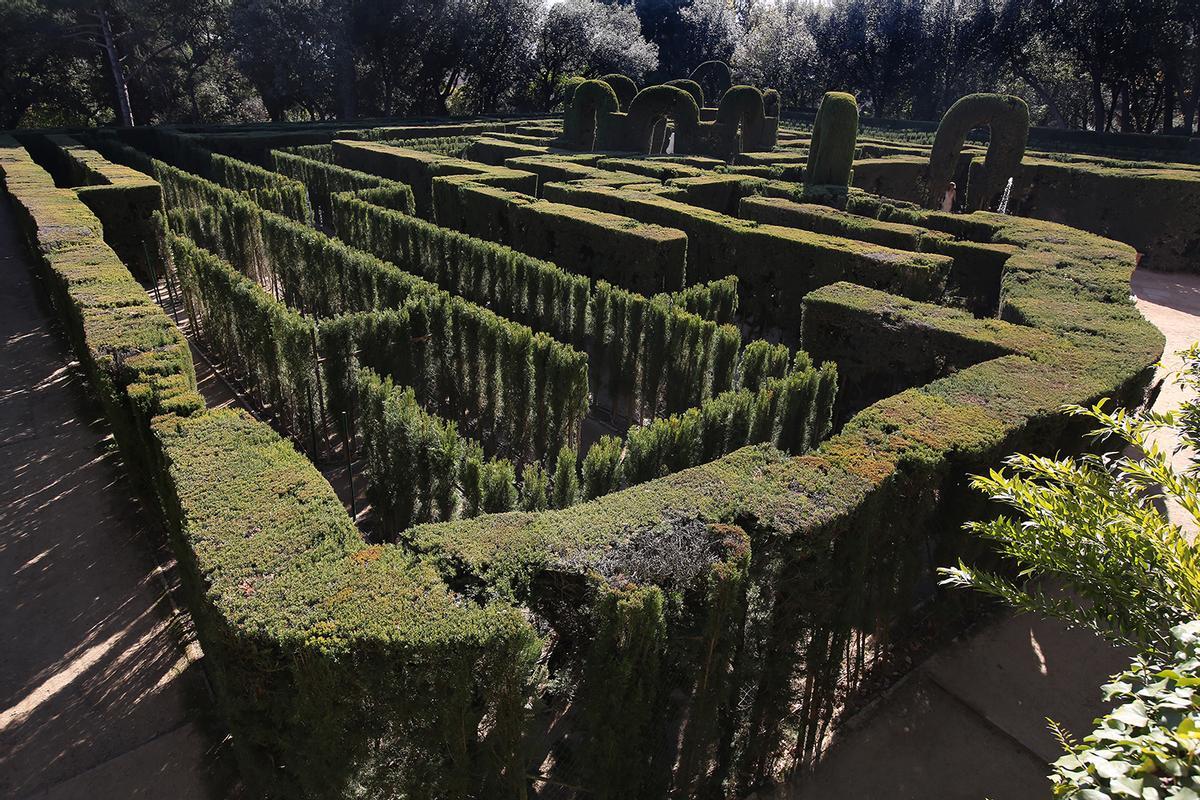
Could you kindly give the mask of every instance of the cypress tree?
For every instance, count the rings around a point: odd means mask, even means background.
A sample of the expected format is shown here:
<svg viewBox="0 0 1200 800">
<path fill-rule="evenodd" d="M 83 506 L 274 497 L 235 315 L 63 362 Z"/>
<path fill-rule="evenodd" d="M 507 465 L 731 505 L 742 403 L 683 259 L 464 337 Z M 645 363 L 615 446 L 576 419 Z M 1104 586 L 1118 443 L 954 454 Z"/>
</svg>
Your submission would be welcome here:
<svg viewBox="0 0 1200 800">
<path fill-rule="evenodd" d="M 558 452 L 552 489 L 554 507 L 558 509 L 566 508 L 578 502 L 579 486 L 575 453 L 570 447 L 563 447 Z"/>
</svg>

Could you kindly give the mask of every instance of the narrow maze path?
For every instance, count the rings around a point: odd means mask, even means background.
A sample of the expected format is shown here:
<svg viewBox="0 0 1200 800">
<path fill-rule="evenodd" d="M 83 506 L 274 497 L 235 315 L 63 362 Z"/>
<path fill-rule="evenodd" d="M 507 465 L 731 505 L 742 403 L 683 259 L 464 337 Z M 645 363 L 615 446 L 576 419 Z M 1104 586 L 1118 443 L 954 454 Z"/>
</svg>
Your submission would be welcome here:
<svg viewBox="0 0 1200 800">
<path fill-rule="evenodd" d="M 0 798 L 51 800 L 172 797 L 188 800 L 224 796 L 225 758 L 218 758 L 197 710 L 211 707 L 187 617 L 176 611 L 169 590 L 175 579 L 161 534 L 148 528 L 97 404 L 86 396 L 85 383 L 54 320 L 8 203 L 0 201 L 0 454 L 0 704 Z"/>
<path fill-rule="evenodd" d="M 1048 716 L 1080 738 L 1092 729 L 1092 719 L 1109 710 L 1101 699 L 1100 686 L 1113 674 L 1125 668 L 1132 653 L 1113 647 L 1090 632 L 1069 629 L 1055 621 L 1005 614 L 941 649 L 911 672 L 878 701 L 845 723 L 827 755 L 813 773 L 769 795 L 776 800 L 832 800 L 885 797 L 891 800 L 1022 800 L 1049 796 L 1048 764 L 1063 753 L 1046 728 Z M 1200 338 L 1200 275 L 1168 274 L 1138 270 L 1131 286 L 1140 311 L 1165 334 L 1164 373 L 1179 368 L 1175 353 Z M 1177 408 L 1184 396 L 1168 383 L 1155 399 L 1153 410 L 1163 412 Z M 1179 509 L 1167 508 L 1168 516 L 1186 528 L 1190 525 Z"/>
</svg>

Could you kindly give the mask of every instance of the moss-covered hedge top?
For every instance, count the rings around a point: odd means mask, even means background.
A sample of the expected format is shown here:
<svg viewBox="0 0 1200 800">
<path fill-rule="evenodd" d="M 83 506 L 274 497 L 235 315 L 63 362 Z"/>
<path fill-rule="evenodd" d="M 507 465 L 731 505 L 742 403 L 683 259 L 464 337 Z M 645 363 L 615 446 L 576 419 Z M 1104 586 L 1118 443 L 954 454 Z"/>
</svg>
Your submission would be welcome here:
<svg viewBox="0 0 1200 800">
<path fill-rule="evenodd" d="M 332 489 L 307 458 L 270 429 L 241 413 L 221 410 L 186 419 L 162 417 L 155 424 L 155 432 L 162 445 L 182 532 L 195 558 L 194 566 L 207 588 L 207 598 L 242 635 L 262 637 L 288 647 L 310 647 L 326 653 L 351 653 L 357 648 L 401 648 L 401 652 L 435 654 L 451 647 L 486 648 L 493 640 L 531 636 L 524 619 L 512 608 L 475 606 L 456 597 L 434 571 L 393 546 L 367 547 Z"/>
<path fill-rule="evenodd" d="M 789 540 L 797 547 L 824 547 L 812 537 L 828 536 L 845 524 L 872 524 L 863 515 L 871 497 L 886 503 L 901 476 L 924 475 L 930 489 L 957 470 L 986 468 L 1008 452 L 1020 436 L 1037 436 L 1030 446 L 1055 448 L 1066 422 L 1053 423 L 1064 403 L 1086 403 L 1108 395 L 1136 402 L 1163 348 L 1162 335 L 1142 319 L 1128 298 L 1128 283 L 1136 258 L 1130 247 L 1054 224 L 983 213 L 962 217 L 932 213 L 923 216 L 924 224 L 1018 248 L 1003 272 L 1001 320 L 978 320 L 961 311 L 940 308 L 848 284 L 826 287 L 813 298 L 902 317 L 911 325 L 933 325 L 995 343 L 1006 355 L 976 364 L 930 384 L 893 395 L 866 408 L 813 454 L 792 458 L 766 448 L 748 448 L 713 462 L 566 510 L 534 515 L 517 513 L 480 517 L 465 523 L 420 526 L 411 532 L 414 543 L 449 573 L 475 575 L 496 594 L 521 596 L 539 570 L 579 567 L 626 542 L 641 528 L 666 517 L 698 518 L 715 522 L 735 521 L 756 532 L 754 548 Z"/>
<path fill-rule="evenodd" d="M 127 187 L 156 185 L 153 180 L 137 170 L 123 164 L 111 162 L 100 153 L 85 146 L 73 138 L 63 135 L 51 135 L 46 138 L 61 150 L 77 167 L 76 175 L 81 179 L 80 185 L 109 185 Z"/>
</svg>

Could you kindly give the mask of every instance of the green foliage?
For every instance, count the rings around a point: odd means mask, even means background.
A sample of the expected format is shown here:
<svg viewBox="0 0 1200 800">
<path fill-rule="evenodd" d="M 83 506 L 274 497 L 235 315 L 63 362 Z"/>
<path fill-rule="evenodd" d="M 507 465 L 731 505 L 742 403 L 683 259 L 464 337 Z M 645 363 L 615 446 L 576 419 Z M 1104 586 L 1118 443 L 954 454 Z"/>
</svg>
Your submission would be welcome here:
<svg viewBox="0 0 1200 800">
<path fill-rule="evenodd" d="M 331 196 L 336 193 L 371 188 L 385 188 L 398 197 L 399 201 L 393 201 L 403 213 L 414 213 L 415 205 L 411 189 L 405 185 L 376 176 L 298 155 L 281 151 L 271 151 L 273 170 L 300 182 L 306 186 L 319 220 L 332 220 Z"/>
<path fill-rule="evenodd" d="M 850 183 L 858 129 L 858 105 L 853 95 L 839 92 L 827 92 L 822 99 L 814 124 L 805 174 L 805 185 L 847 187 Z"/>
<path fill-rule="evenodd" d="M 1057 617 L 1166 658 L 1171 652 L 1170 626 L 1200 617 L 1200 554 L 1180 528 L 1168 519 L 1155 503 L 1165 498 L 1177 502 L 1183 511 L 1200 524 L 1200 477 L 1195 470 L 1180 472 L 1172 467 L 1171 456 L 1153 439 L 1157 432 L 1179 430 L 1176 418 L 1152 413 L 1107 412 L 1103 400 L 1092 407 L 1069 406 L 1066 412 L 1094 423 L 1093 439 L 1131 447 L 1140 457 L 1119 453 L 1085 454 L 1073 459 L 1015 455 L 1006 460 L 1007 469 L 974 478 L 971 485 L 1018 512 L 1022 518 L 1003 516 L 991 521 L 969 523 L 967 529 L 996 543 L 999 552 L 1020 564 L 1022 583 L 963 565 L 942 570 L 944 584 L 970 587 L 1000 597 L 1021 610 Z M 1068 587 L 1075 596 L 1052 594 L 1024 585 L 1024 581 L 1050 577 Z M 1197 429 L 1186 432 L 1194 442 Z"/>
<path fill-rule="evenodd" d="M 521 510 L 531 512 L 540 512 L 549 508 L 549 476 L 540 462 L 530 462 L 523 467 L 521 474 L 520 505 Z"/>
<path fill-rule="evenodd" d="M 581 470 L 585 501 L 616 490 L 662 477 L 715 459 L 749 444 L 769 443 L 785 451 L 798 455 L 814 448 L 831 433 L 837 373 L 832 361 L 815 370 L 806 354 L 799 350 L 789 370 L 787 347 L 751 344 L 746 350 L 753 353 L 766 352 L 770 358 L 781 356 L 783 360 L 776 376 L 759 369 L 751 385 L 743 384 L 738 390 L 722 393 L 683 413 L 657 419 L 645 425 L 630 427 L 624 444 L 617 437 L 604 436 L 588 449 Z M 761 368 L 765 359 L 750 356 Z"/>
<path fill-rule="evenodd" d="M 791 357 L 788 348 L 781 344 L 773 344 L 761 339 L 750 343 L 742 351 L 737 370 L 736 385 L 742 388 L 756 391 L 769 379 L 782 377 L 787 371 Z"/>
<path fill-rule="evenodd" d="M 1008 180 L 1019 173 L 1029 128 L 1029 110 L 1024 100 L 1016 96 L 987 93 L 965 95 L 955 101 L 942 117 L 930 155 L 926 201 L 927 207 L 940 208 L 943 195 L 955 172 L 958 159 L 967 135 L 972 129 L 987 125 L 991 133 L 985 164 L 985 175 L 972 182 L 969 202 L 972 209 L 990 209 Z"/>
<path fill-rule="evenodd" d="M 697 81 L 685 78 L 666 81 L 663 85 L 676 87 L 683 90 L 691 95 L 697 107 L 701 108 L 705 107 L 705 95 L 702 87 Z"/>
<path fill-rule="evenodd" d="M 158 184 L 143 173 L 119 163 L 111 163 L 98 152 L 87 148 L 71 137 L 60 135 L 45 136 L 48 147 L 38 149 L 49 161 L 58 166 L 59 182 L 75 188 L 79 197 L 101 221 L 105 240 L 136 276 L 147 282 L 156 281 L 163 255 L 159 249 L 158 222 L 153 215 L 162 208 L 161 192 Z"/>
<path fill-rule="evenodd" d="M 251 164 L 221 154 L 213 153 L 210 158 L 210 167 L 207 177 L 225 187 L 241 192 L 263 208 L 280 214 L 296 221 L 308 224 L 312 224 L 312 210 L 309 205 L 307 188 L 300 182 Z"/>
<path fill-rule="evenodd" d="M 583 347 L 588 328 L 587 299 L 591 287 L 586 277 L 567 272 L 550 263 L 497 244 L 480 239 L 375 204 L 373 192 L 334 195 L 332 218 L 338 237 L 351 246 L 388 260 L 408 272 L 425 277 L 445 290 L 491 308 L 501 316 L 548 333 L 560 341 Z"/>
<path fill-rule="evenodd" d="M 18 225 L 38 264 L 72 345 L 107 415 L 126 459 L 144 479 L 152 475 L 153 445 L 146 429 L 151 418 L 161 413 L 191 414 L 201 409 L 190 352 L 183 336 L 162 309 L 156 305 L 102 238 L 102 224 L 73 191 L 56 187 L 53 180 L 12 138 L 0 136 L 0 175 L 15 210 Z"/>
<path fill-rule="evenodd" d="M 619 147 L 610 149 L 627 149 L 643 154 L 651 152 L 652 135 L 656 124 L 661 120 L 669 117 L 675 126 L 677 147 L 694 135 L 700 124 L 699 109 L 695 96 L 686 89 L 672 85 L 656 85 L 641 90 L 630 103 L 625 122 L 624 143 Z M 700 88 L 692 82 L 696 91 Z"/>
<path fill-rule="evenodd" d="M 619 73 L 611 73 L 603 76 L 599 79 L 611 87 L 618 101 L 618 108 L 611 110 L 620 111 L 626 111 L 630 103 L 639 91 L 634 79 Z"/>
<path fill-rule="evenodd" d="M 1200 681 L 1200 621 L 1193 620 L 1171 628 L 1171 656 L 1136 660 L 1130 668 L 1104 687 L 1104 701 L 1117 706 L 1111 713 L 1097 720 L 1095 730 L 1079 744 L 1055 727 L 1067 754 L 1057 760 L 1050 778 L 1054 786 L 1053 797 L 1074 800 L 1104 800 L 1130 797 L 1166 800 L 1186 800 L 1200 795 L 1200 760 L 1196 743 L 1200 726 L 1200 697 L 1194 689 Z"/>
<path fill-rule="evenodd" d="M 579 487 L 577 471 L 577 457 L 573 448 L 565 446 L 560 449 L 556 458 L 552 490 L 552 503 L 554 508 L 561 509 L 571 506 L 578 502 L 579 496 Z"/>
<path fill-rule="evenodd" d="M 300 442 L 307 440 L 317 424 L 317 410 L 314 405 L 316 378 L 315 330 L 313 324 L 279 302 L 255 282 L 247 278 L 216 256 L 195 246 L 191 240 L 174 234 L 167 234 L 172 262 L 179 279 L 189 317 L 195 326 L 194 334 L 219 357 L 225 371 L 244 377 L 245 381 Z"/>
<path fill-rule="evenodd" d="M 412 387 L 397 387 L 390 378 L 382 378 L 371 369 L 360 369 L 356 376 L 359 418 L 362 435 L 368 496 L 389 538 L 396 538 L 414 524 L 515 509 L 517 499 L 513 466 L 506 460 L 484 459 L 479 444 L 459 436 L 455 425 L 423 410 Z"/>
<path fill-rule="evenodd" d="M 588 449 L 582 464 L 581 486 L 584 500 L 590 500 L 615 490 L 620 480 L 620 468 L 623 444 L 619 437 L 611 436 L 603 436 Z"/>
</svg>

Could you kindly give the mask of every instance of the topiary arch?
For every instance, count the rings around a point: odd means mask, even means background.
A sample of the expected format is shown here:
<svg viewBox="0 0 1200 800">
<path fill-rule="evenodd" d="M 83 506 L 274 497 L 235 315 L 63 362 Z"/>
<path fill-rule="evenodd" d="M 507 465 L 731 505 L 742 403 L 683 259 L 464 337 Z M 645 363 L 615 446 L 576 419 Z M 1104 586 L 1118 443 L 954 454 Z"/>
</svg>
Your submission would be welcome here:
<svg viewBox="0 0 1200 800">
<path fill-rule="evenodd" d="M 705 94 L 700 84 L 693 80 L 687 79 L 674 79 L 666 82 L 664 85 L 677 87 L 689 93 L 693 98 L 698 108 L 703 108 L 705 101 Z"/>
<path fill-rule="evenodd" d="M 710 60 L 702 63 L 695 68 L 689 76 L 690 80 L 701 86 L 706 95 L 715 98 L 722 98 L 732 85 L 732 74 L 730 68 L 725 62 L 718 60 Z"/>
<path fill-rule="evenodd" d="M 608 84 L 614 91 L 617 97 L 621 111 L 627 111 L 630 104 L 638 92 L 637 84 L 628 76 L 618 73 L 611 73 L 601 77 L 600 80 Z"/>
<path fill-rule="evenodd" d="M 765 122 L 764 99 L 762 93 L 754 86 L 740 85 L 729 88 L 722 97 L 717 111 L 716 122 L 736 128 L 740 123 L 742 136 L 743 150 L 752 148 L 762 141 Z"/>
<path fill-rule="evenodd" d="M 619 111 L 619 102 L 617 96 L 610 84 L 599 80 L 588 80 L 579 84 L 564 117 L 564 138 L 571 146 L 586 150 L 591 150 L 595 142 L 600 115 Z"/>
<path fill-rule="evenodd" d="M 686 152 L 686 143 L 693 140 L 700 126 L 699 107 L 690 93 L 675 85 L 657 85 L 641 90 L 630 104 L 627 121 L 627 148 L 642 153 L 650 152 L 655 124 L 665 118 L 670 118 L 675 128 L 677 149 L 681 152 Z"/>
<path fill-rule="evenodd" d="M 805 179 L 806 186 L 818 185 L 848 187 L 850 182 L 858 128 L 858 107 L 853 95 L 841 92 L 829 92 L 824 95 L 817 114 L 810 143 Z"/>
<path fill-rule="evenodd" d="M 960 154 L 968 133 L 974 128 L 989 127 L 990 139 L 982 176 L 971 183 L 968 201 L 972 209 L 990 208 L 1010 177 L 1015 175 L 1021 164 L 1029 127 L 1028 105 L 1020 97 L 990 93 L 976 93 L 959 98 L 946 112 L 939 125 L 930 158 L 926 201 L 929 208 L 939 207 L 947 186 L 954 174 Z"/>
</svg>

